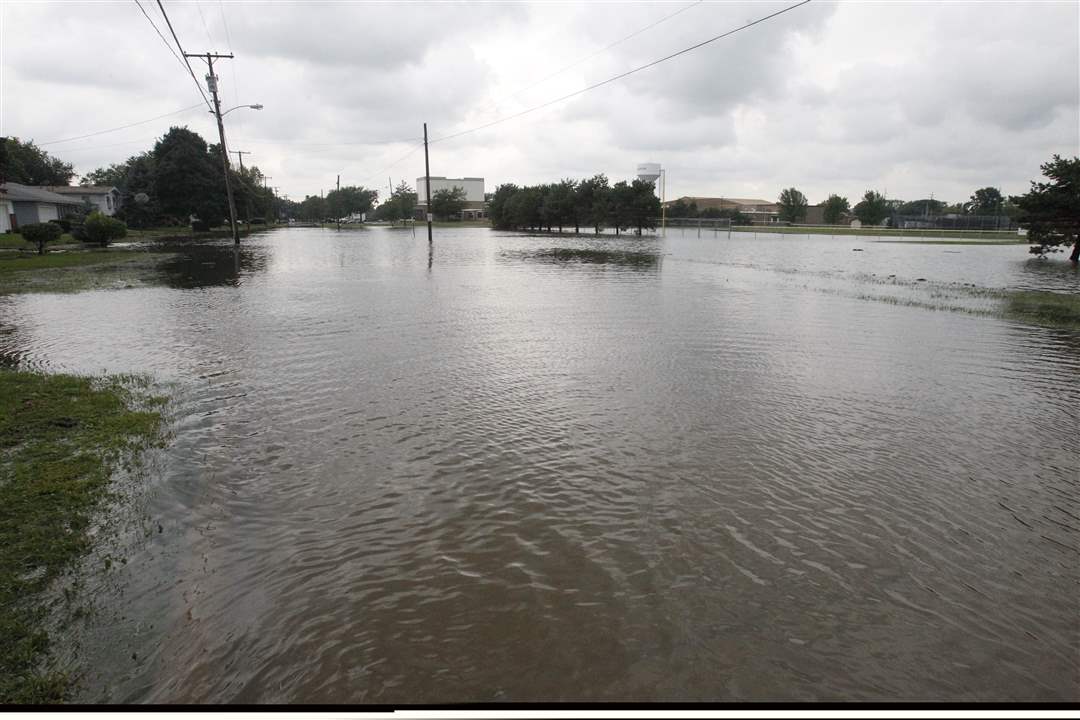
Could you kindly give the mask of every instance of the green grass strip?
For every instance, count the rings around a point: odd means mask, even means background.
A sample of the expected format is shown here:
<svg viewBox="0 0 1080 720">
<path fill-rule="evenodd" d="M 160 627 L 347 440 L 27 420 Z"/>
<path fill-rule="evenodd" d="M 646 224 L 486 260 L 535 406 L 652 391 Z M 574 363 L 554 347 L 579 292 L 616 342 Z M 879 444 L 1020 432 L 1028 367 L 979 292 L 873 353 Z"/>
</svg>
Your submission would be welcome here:
<svg viewBox="0 0 1080 720">
<path fill-rule="evenodd" d="M 44 626 L 49 611 L 42 592 L 91 547 L 88 532 L 94 513 L 110 495 L 109 482 L 113 471 L 122 460 L 148 445 L 160 443 L 162 418 L 157 409 L 165 400 L 145 396 L 134 377 L 92 378 L 0 370 L 0 703 L 47 703 L 64 701 L 71 681 L 64 672 L 49 666 L 49 638 Z"/>
</svg>

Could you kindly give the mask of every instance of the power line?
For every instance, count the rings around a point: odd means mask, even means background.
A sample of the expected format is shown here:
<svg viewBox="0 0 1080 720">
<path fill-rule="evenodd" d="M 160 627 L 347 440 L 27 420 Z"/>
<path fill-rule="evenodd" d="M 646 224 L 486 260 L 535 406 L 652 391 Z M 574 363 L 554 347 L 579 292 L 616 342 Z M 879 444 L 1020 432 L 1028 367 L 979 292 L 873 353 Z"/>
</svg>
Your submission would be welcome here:
<svg viewBox="0 0 1080 720">
<path fill-rule="evenodd" d="M 184 64 L 187 68 L 189 73 L 195 82 L 198 89 L 207 107 L 213 109 L 198 79 L 192 69 L 168 17 L 161 0 L 156 0 L 158 6 L 164 18 L 183 59 Z"/>
<path fill-rule="evenodd" d="M 527 91 L 579 65 L 584 62 L 621 44 L 704 2 L 704 0 L 696 0 L 696 1 L 628 35 L 605 46 L 550 74 L 543 77 L 529 85 L 516 91 L 511 97 L 515 98 Z"/>
<path fill-rule="evenodd" d="M 228 47 L 229 53 L 232 54 L 233 50 L 231 44 L 231 37 L 226 17 L 223 0 L 219 0 L 219 7 Z M 233 78 L 234 98 L 237 105 L 240 105 L 238 90 L 238 73 L 235 66 L 239 63 L 235 62 L 230 65 L 230 69 Z"/>
<path fill-rule="evenodd" d="M 759 24 L 781 15 L 810 2 L 811 0 L 802 1 L 776 12 L 666 56 L 571 93 L 519 112 L 472 128 L 431 140 L 429 144 L 436 143 L 488 128 L 550 106 L 649 68 L 751 27 Z"/>
<path fill-rule="evenodd" d="M 201 21 L 209 43 L 210 47 L 214 47 L 214 43 L 210 33 L 203 13 L 201 7 L 201 3 L 197 0 L 196 0 L 195 4 Z"/>
<path fill-rule="evenodd" d="M 140 0 L 136 0 L 134 1 L 153 28 L 168 50 L 181 65 L 183 67 L 184 63 L 180 56 L 176 54 L 171 45 L 160 31 L 157 26 L 141 4 Z"/>
<path fill-rule="evenodd" d="M 396 144 L 414 143 L 422 140 L 419 138 L 415 138 L 384 140 L 360 141 L 334 142 L 317 143 L 286 141 L 269 139 L 251 138 L 245 138 L 246 142 L 258 144 L 290 146 L 307 147 L 329 147 L 356 146 L 361 147 L 366 146 Z"/>
<path fill-rule="evenodd" d="M 36 144 L 39 146 L 51 145 L 84 139 L 117 131 L 133 127 L 151 122 L 168 117 L 188 112 L 197 108 L 202 108 L 201 103 L 183 109 L 161 115 L 148 119 L 108 129 L 68 138 L 50 141 Z"/>
</svg>

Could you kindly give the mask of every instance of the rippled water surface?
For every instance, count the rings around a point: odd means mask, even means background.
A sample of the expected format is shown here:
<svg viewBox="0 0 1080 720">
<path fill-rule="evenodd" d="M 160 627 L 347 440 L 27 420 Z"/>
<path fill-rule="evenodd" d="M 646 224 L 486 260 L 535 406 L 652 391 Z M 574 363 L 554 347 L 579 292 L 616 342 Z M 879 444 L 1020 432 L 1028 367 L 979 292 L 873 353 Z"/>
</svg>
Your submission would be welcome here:
<svg viewBox="0 0 1080 720">
<path fill-rule="evenodd" d="M 131 539 L 107 582 L 86 581 L 99 610 L 78 639 L 84 701 L 171 702 L 430 702 L 559 700 L 1080 699 L 1080 402 L 1080 335 L 987 315 L 1002 287 L 1080 292 L 1080 279 L 1066 264 L 1029 261 L 1024 247 L 894 245 L 865 239 L 670 233 L 667 238 L 529 237 L 477 229 L 439 230 L 431 253 L 421 231 L 282 229 L 249 239 L 236 256 L 229 245 L 191 246 L 165 265 L 160 288 L 0 297 L 0 355 L 26 366 L 61 371 L 149 372 L 172 397 L 172 442 L 154 464 L 139 512 L 150 532 Z"/>
</svg>

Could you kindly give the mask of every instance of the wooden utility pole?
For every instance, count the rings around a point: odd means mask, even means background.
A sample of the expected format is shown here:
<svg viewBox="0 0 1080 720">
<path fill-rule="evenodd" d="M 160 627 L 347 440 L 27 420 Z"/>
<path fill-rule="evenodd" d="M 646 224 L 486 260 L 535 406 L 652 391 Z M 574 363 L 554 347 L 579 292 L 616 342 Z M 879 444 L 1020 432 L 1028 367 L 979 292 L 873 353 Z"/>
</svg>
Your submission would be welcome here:
<svg viewBox="0 0 1080 720">
<path fill-rule="evenodd" d="M 427 127 L 426 122 L 423 124 L 424 132 L 425 171 L 426 216 L 429 245 L 433 242 L 432 233 L 432 216 L 430 182 L 430 175 L 428 151 L 428 142 Z"/>
<path fill-rule="evenodd" d="M 340 175 L 338 173 L 336 183 L 336 190 L 340 192 Z M 337 230 L 340 230 L 340 217 L 336 218 L 337 222 Z M 335 213 L 336 216 L 339 213 Z M 340 195 L 339 198 L 340 201 Z"/>
<path fill-rule="evenodd" d="M 217 78 L 214 74 L 213 65 L 213 60 L 225 58 L 230 59 L 234 57 L 231 53 L 227 55 L 214 53 L 196 54 L 184 53 L 185 57 L 193 57 L 204 58 L 208 64 L 209 69 L 206 78 L 213 100 L 214 111 L 219 131 L 220 146 L 225 178 L 225 183 L 230 215 L 230 219 L 234 244 L 239 245 L 240 239 L 236 216 L 235 204 L 229 176 L 230 170 L 222 117 L 218 92 Z"/>
<path fill-rule="evenodd" d="M 238 154 L 238 160 L 241 173 L 245 172 L 244 171 L 244 167 L 242 161 L 242 154 L 252 154 L 248 151 L 230 151 Z"/>
</svg>

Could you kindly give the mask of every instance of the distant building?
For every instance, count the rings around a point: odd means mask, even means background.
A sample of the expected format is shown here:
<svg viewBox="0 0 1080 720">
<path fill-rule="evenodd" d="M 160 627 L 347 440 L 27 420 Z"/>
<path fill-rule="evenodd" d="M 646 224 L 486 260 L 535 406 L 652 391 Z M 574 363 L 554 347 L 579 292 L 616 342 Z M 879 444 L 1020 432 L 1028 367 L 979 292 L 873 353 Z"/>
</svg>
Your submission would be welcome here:
<svg viewBox="0 0 1080 720">
<path fill-rule="evenodd" d="M 699 211 L 707 209 L 728 210 L 735 210 L 751 218 L 752 222 L 759 223 L 779 222 L 779 207 L 776 203 L 761 199 L 747 198 L 730 198 L 684 196 L 674 200 L 666 202 L 664 206 L 669 207 L 681 202 L 686 205 L 694 203 Z"/>
<path fill-rule="evenodd" d="M 81 199 L 63 195 L 41 188 L 9 182 L 3 186 L 4 193 L 13 210 L 8 217 L 8 224 L 11 230 L 17 231 L 19 226 L 59 219 L 70 213 L 77 212 L 82 206 Z"/>
<path fill-rule="evenodd" d="M 0 186 L 0 233 L 7 233 L 12 231 L 12 227 L 14 222 L 14 208 L 8 196 L 6 186 Z"/>
<path fill-rule="evenodd" d="M 465 204 L 460 219 L 464 220 L 479 219 L 487 217 L 487 204 L 485 200 L 484 178 L 469 177 L 459 178 L 449 178 L 438 176 L 430 176 L 432 196 L 439 190 L 451 190 L 455 188 L 463 188 L 466 194 Z M 426 198 L 427 194 L 426 177 L 419 177 L 416 184 L 417 192 L 417 219 L 426 219 L 427 209 Z"/>
<path fill-rule="evenodd" d="M 113 216 L 120 207 L 121 193 L 117 188 L 109 186 L 49 186 L 41 188 L 55 193 L 69 196 L 94 205 L 99 212 L 108 216 Z"/>
</svg>

